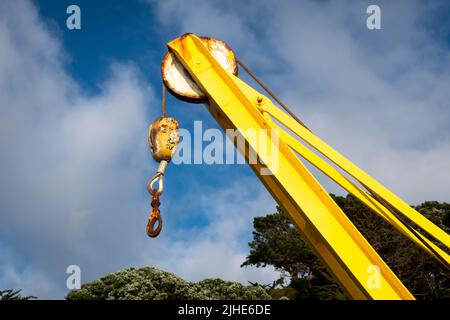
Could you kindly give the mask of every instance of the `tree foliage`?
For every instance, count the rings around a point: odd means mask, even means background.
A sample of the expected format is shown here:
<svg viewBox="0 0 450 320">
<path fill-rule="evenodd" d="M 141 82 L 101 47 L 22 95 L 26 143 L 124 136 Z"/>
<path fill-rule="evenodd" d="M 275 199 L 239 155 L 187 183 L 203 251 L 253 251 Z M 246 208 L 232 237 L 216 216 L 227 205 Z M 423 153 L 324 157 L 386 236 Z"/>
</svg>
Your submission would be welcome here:
<svg viewBox="0 0 450 320">
<path fill-rule="evenodd" d="M 189 282 L 182 279 L 171 273 L 150 267 L 144 267 L 139 269 L 131 268 L 122 270 L 108 275 L 90 283 L 85 284 L 78 290 L 71 291 L 66 298 L 69 300 L 237 300 L 241 299 L 248 300 L 259 300 L 272 299 L 261 286 L 245 286 L 239 283 L 221 280 L 222 279 L 206 279 L 199 282 Z"/>
<path fill-rule="evenodd" d="M 260 268 L 270 264 L 283 274 L 291 279 L 288 288 L 271 290 L 272 296 L 278 297 L 285 293 L 291 298 L 302 299 L 339 299 L 345 297 L 322 263 L 281 209 L 277 207 L 277 213 L 254 219 L 253 241 L 249 243 L 251 250 L 242 266 L 254 265 Z M 428 299 L 443 298 L 450 298 L 450 273 L 434 259 L 425 253 L 408 239 L 403 236 L 354 197 L 350 195 L 344 197 L 331 195 L 359 230 L 416 298 Z M 449 232 L 450 210 L 450 203 L 425 202 L 414 208 L 447 232 Z"/>
<path fill-rule="evenodd" d="M 4 290 L 0 290 L 0 300 L 27 300 L 36 299 L 36 297 L 32 296 L 23 296 L 19 293 L 22 291 L 21 289 L 17 290 L 10 289 L 6 289 Z"/>
<path fill-rule="evenodd" d="M 254 239 L 249 245 L 251 248 L 250 254 L 241 266 L 255 265 L 258 267 L 264 267 L 267 265 L 273 265 L 277 270 L 290 276 L 296 278 L 298 274 L 303 274 L 307 273 L 309 269 L 316 267 L 318 262 L 316 257 L 304 240 L 300 238 L 297 230 L 286 215 L 282 214 L 281 208 L 277 207 L 278 212 L 274 214 L 270 214 L 264 217 L 258 217 L 254 219 L 254 230 L 253 235 Z"/>
</svg>

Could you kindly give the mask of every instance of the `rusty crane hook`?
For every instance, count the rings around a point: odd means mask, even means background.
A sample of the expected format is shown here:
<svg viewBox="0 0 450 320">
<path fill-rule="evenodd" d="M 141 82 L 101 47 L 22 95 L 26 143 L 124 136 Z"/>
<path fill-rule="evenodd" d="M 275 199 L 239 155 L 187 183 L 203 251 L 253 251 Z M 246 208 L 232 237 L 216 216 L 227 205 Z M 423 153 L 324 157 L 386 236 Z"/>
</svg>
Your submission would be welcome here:
<svg viewBox="0 0 450 320">
<path fill-rule="evenodd" d="M 161 231 L 163 223 L 162 216 L 161 218 L 159 207 L 160 203 L 159 198 L 160 193 L 152 188 L 151 195 L 152 193 L 152 200 L 151 202 L 152 210 L 150 214 L 148 219 L 148 223 L 146 227 L 146 232 L 148 236 L 153 238 L 158 236 Z M 156 228 L 155 229 L 155 224 L 157 224 Z"/>
</svg>

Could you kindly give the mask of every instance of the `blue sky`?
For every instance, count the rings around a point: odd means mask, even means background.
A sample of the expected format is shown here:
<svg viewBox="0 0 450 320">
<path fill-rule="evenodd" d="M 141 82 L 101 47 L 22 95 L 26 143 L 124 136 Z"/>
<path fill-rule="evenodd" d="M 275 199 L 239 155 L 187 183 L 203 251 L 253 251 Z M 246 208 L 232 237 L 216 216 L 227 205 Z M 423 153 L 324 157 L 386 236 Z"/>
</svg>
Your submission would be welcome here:
<svg viewBox="0 0 450 320">
<path fill-rule="evenodd" d="M 59 36 L 68 55 L 69 60 L 66 66 L 71 75 L 88 91 L 96 87 L 100 81 L 107 77 L 109 64 L 113 61 L 131 61 L 139 66 L 146 75 L 146 79 L 156 86 L 159 80 L 156 76 L 158 69 L 158 62 L 165 50 L 165 38 L 158 36 L 155 24 L 150 23 L 155 19 L 152 7 L 143 1 L 131 1 L 125 5 L 123 1 L 81 1 L 76 3 L 82 10 L 82 29 L 74 31 L 65 27 L 67 17 L 66 8 L 74 2 L 68 1 L 35 1 L 40 14 Z"/>
<path fill-rule="evenodd" d="M 157 168 L 149 153 L 146 138 L 148 125 L 160 114 L 160 63 L 166 50 L 165 43 L 187 31 L 218 38 L 228 43 L 239 57 L 275 91 L 317 134 L 403 198 L 413 204 L 426 200 L 449 201 L 450 179 L 450 91 L 450 7 L 445 0 L 424 4 L 419 1 L 376 1 L 382 11 L 382 30 L 371 31 L 366 28 L 366 8 L 372 2 L 310 1 L 255 1 L 245 5 L 238 1 L 11 1 L 0 3 L 0 145 L 2 152 L 0 159 L 0 288 L 23 288 L 25 293 L 44 298 L 62 298 L 67 293 L 65 268 L 73 263 L 81 266 L 83 283 L 123 267 L 153 265 L 175 273 L 189 280 L 218 277 L 230 280 L 269 283 L 277 277 L 273 269 L 239 268 L 248 251 L 247 242 L 251 240 L 253 217 L 273 212 L 276 204 L 246 165 L 169 165 L 161 208 L 165 223 L 161 236 L 155 239 L 146 238 L 145 230 L 150 198 L 144 185 Z M 178 119 L 182 127 L 192 130 L 194 121 L 201 120 L 204 129 L 218 127 L 204 107 L 181 102 L 168 95 L 168 114 Z M 66 7 L 75 3 L 82 9 L 81 30 L 67 30 Z M 342 192 L 319 176 L 328 191 Z M 240 76 L 247 81 L 251 81 L 241 72 Z"/>
<path fill-rule="evenodd" d="M 110 75 L 110 63 L 120 63 L 131 64 L 139 69 L 143 79 L 151 86 L 155 99 L 160 99 L 160 67 L 162 59 L 167 50 L 166 43 L 180 35 L 178 28 L 160 28 L 157 22 L 158 15 L 153 4 L 143 1 L 131 1 L 125 5 L 123 1 L 83 1 L 77 2 L 82 12 L 82 30 L 70 30 L 65 27 L 67 16 L 65 10 L 73 2 L 69 1 L 36 1 L 35 3 L 41 16 L 49 29 L 58 37 L 64 49 L 65 69 L 77 83 L 86 95 L 94 96 L 100 92 L 102 84 Z M 169 169 L 167 193 L 172 198 L 176 198 L 178 194 L 187 194 L 191 188 L 190 184 L 197 184 L 206 190 L 210 187 L 226 187 L 232 180 L 242 176 L 252 176 L 251 170 L 243 165 L 236 166 L 231 170 L 218 166 L 194 165 L 185 167 L 181 166 Z M 168 113 L 180 121 L 181 125 L 192 132 L 194 121 L 201 120 L 204 129 L 219 128 L 202 106 L 181 103 L 169 95 L 168 100 Z M 206 212 L 193 213 L 195 218 L 187 221 L 185 228 L 204 226 Z M 150 115 L 147 120 L 149 124 L 159 115 L 160 102 L 157 100 L 147 107 Z M 224 172 L 230 177 L 229 182 L 223 179 Z M 148 193 L 143 189 L 144 197 L 148 200 Z M 155 167 L 149 157 L 149 167 Z M 208 177 L 197 182 L 198 177 Z M 190 180 L 189 184 L 184 182 Z"/>
</svg>

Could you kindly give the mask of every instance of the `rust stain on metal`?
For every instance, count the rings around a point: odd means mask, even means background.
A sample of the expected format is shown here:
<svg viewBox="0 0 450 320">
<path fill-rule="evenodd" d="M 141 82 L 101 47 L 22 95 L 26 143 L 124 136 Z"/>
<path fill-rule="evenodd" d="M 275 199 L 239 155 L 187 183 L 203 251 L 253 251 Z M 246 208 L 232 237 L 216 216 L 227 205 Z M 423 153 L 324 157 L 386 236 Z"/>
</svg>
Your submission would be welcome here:
<svg viewBox="0 0 450 320">
<path fill-rule="evenodd" d="M 152 199 L 151 204 L 152 208 L 146 228 L 146 232 L 148 236 L 154 238 L 158 236 L 162 229 L 163 223 L 163 222 L 159 209 L 160 203 L 159 198 L 159 194 L 155 192 L 152 196 Z M 155 225 L 156 223 L 157 227 L 155 229 Z"/>
<path fill-rule="evenodd" d="M 174 118 L 168 117 L 163 117 L 154 121 L 149 128 L 148 139 L 149 144 L 151 149 L 152 155 L 155 160 L 159 162 L 163 160 L 170 161 L 175 151 L 179 141 L 179 133 L 178 131 L 179 127 L 178 123 Z"/>
<path fill-rule="evenodd" d="M 161 68 L 163 82 L 169 91 L 176 97 L 182 100 L 194 103 L 203 103 L 207 101 L 207 98 L 183 66 L 178 60 L 173 53 L 169 51 L 164 57 Z M 222 66 L 225 70 L 237 76 L 238 70 L 237 62 L 231 48 L 225 43 L 217 39 L 208 37 L 201 37 L 201 39 L 212 55 Z"/>
</svg>

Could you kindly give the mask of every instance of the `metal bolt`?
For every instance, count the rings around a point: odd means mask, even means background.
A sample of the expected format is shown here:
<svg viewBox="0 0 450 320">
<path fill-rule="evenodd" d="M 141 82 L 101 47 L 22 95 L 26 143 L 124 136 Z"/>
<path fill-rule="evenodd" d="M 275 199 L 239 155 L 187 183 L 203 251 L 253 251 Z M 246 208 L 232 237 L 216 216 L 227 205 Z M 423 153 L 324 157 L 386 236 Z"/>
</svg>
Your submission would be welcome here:
<svg viewBox="0 0 450 320">
<path fill-rule="evenodd" d="M 257 98 L 257 102 L 259 105 L 262 104 L 263 100 L 263 97 L 262 96 L 258 96 Z"/>
</svg>

